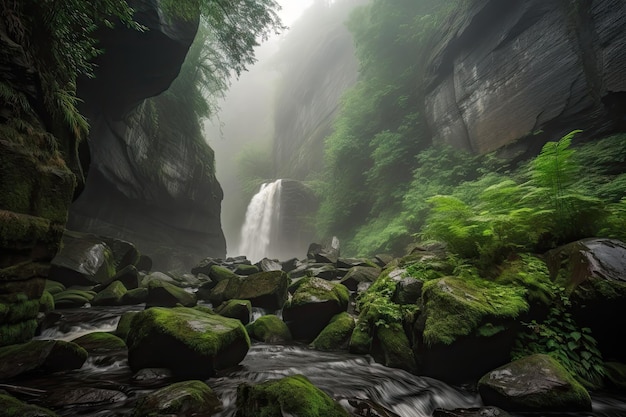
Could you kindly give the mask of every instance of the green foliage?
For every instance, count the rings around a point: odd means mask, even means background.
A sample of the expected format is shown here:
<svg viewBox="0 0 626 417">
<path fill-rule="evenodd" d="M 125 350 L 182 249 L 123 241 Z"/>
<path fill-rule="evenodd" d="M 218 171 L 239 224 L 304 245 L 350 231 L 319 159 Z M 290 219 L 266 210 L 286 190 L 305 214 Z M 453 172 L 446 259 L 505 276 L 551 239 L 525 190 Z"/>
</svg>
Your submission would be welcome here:
<svg viewBox="0 0 626 417">
<path fill-rule="evenodd" d="M 519 258 L 506 262 L 501 273 L 497 278 L 497 282 L 502 284 L 515 285 L 526 289 L 528 301 L 532 304 L 536 302 L 549 307 L 553 301 L 558 288 L 552 283 L 547 266 L 543 260 L 535 256 L 528 254 L 520 254 Z"/>
<path fill-rule="evenodd" d="M 237 168 L 237 176 L 241 185 L 243 193 L 250 199 L 259 189 L 262 184 L 269 181 L 273 181 L 273 168 L 271 154 L 271 147 L 270 143 L 252 142 L 242 149 L 236 158 Z"/>
<path fill-rule="evenodd" d="M 515 347 L 512 353 L 512 359 L 516 359 L 530 354 L 539 353 L 547 354 L 555 358 L 585 386 L 593 388 L 601 386 L 605 372 L 601 354 L 597 347 L 597 343 L 589 328 L 579 326 L 567 310 L 570 306 L 570 302 L 565 293 L 565 289 L 561 287 L 558 291 L 559 299 L 554 304 L 545 320 L 539 322 L 534 320 L 529 323 L 523 323 L 526 330 L 518 334 Z"/>
</svg>

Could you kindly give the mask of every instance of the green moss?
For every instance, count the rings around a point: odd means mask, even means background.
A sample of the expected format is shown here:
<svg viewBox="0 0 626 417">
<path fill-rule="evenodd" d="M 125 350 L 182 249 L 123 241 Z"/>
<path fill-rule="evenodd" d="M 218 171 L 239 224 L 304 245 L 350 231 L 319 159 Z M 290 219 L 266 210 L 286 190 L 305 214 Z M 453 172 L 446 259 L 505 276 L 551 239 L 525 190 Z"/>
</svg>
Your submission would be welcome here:
<svg viewBox="0 0 626 417">
<path fill-rule="evenodd" d="M 36 318 L 40 308 L 39 300 L 28 300 L 14 303 L 0 304 L 0 323 L 12 324 Z"/>
<path fill-rule="evenodd" d="M 189 346 L 195 351 L 203 355 L 211 356 L 225 347 L 230 346 L 240 335 L 244 336 L 248 346 L 250 346 L 250 338 L 239 320 L 227 318 L 214 314 L 208 314 L 192 308 L 180 307 L 172 308 L 152 307 L 136 315 L 131 324 L 131 332 L 135 329 L 143 329 L 142 332 L 132 334 L 133 339 L 137 344 L 144 338 L 151 329 L 159 333 L 164 332 Z M 214 331 L 202 331 L 209 328 Z M 130 341 L 131 334 L 126 337 Z M 237 329 L 241 331 L 232 331 Z"/>
<path fill-rule="evenodd" d="M 347 411 L 334 401 L 325 393 L 315 386 L 303 375 L 294 375 L 274 381 L 270 381 L 255 385 L 242 384 L 238 387 L 237 394 L 238 417 L 281 417 L 286 413 L 303 417 L 349 417 Z"/>
<path fill-rule="evenodd" d="M 185 307 L 192 307 L 196 305 L 197 301 L 195 294 L 192 294 L 177 286 L 157 279 L 158 280 L 153 280 L 148 283 L 148 294 L 146 304 L 147 307 L 156 306 L 165 306 L 167 307 L 179 304 Z"/>
<path fill-rule="evenodd" d="M 291 307 L 310 303 L 312 299 L 323 301 L 326 300 L 333 300 L 337 301 L 339 305 L 347 306 L 349 299 L 349 291 L 344 285 L 332 283 L 322 279 L 313 277 L 308 277 L 302 279 L 299 281 L 292 299 L 288 302 Z"/>
<path fill-rule="evenodd" d="M 25 342 L 33 338 L 37 327 L 37 323 L 36 318 L 13 324 L 0 324 L 0 346 L 6 346 Z"/>
<path fill-rule="evenodd" d="M 415 372 L 417 368 L 409 340 L 408 340 L 400 323 L 393 323 L 386 327 L 379 327 L 376 331 L 376 338 L 378 342 L 374 356 L 376 360 L 389 367 L 404 369 L 410 372 Z"/>
<path fill-rule="evenodd" d="M 122 303 L 122 299 L 127 292 L 127 290 L 123 283 L 119 281 L 114 281 L 95 296 L 92 301 L 92 305 L 119 305 Z"/>
<path fill-rule="evenodd" d="M 81 307 L 87 303 L 90 303 L 97 294 L 93 291 L 88 290 L 70 289 L 66 290 L 53 295 L 54 300 L 56 308 L 65 307 Z"/>
<path fill-rule="evenodd" d="M 124 312 L 121 316 L 115 331 L 115 335 L 119 337 L 125 341 L 129 331 L 130 331 L 131 323 L 133 319 L 140 312 Z"/>
<path fill-rule="evenodd" d="M 237 274 L 224 267 L 217 265 L 213 265 L 210 269 L 209 273 L 209 277 L 215 282 L 219 282 L 233 278 L 237 278 Z"/>
<path fill-rule="evenodd" d="M 127 344 L 119 337 L 107 332 L 92 332 L 72 340 L 72 342 L 82 347 L 89 353 L 95 353 L 125 349 Z"/>
<path fill-rule="evenodd" d="M 275 315 L 264 315 L 259 318 L 245 327 L 251 338 L 268 343 L 279 343 L 292 340 L 292 336 L 287 326 L 280 318 Z"/>
<path fill-rule="evenodd" d="M 423 335 L 425 343 L 432 344 L 451 344 L 459 337 L 471 335 L 485 322 L 496 318 L 501 319 L 511 319 L 528 310 L 529 306 L 525 298 L 525 292 L 523 288 L 501 285 L 481 279 L 468 280 L 450 277 L 446 277 L 426 282 L 423 288 L 424 314 L 426 318 Z"/>
<path fill-rule="evenodd" d="M 49 292 L 50 294 L 54 295 L 66 289 L 65 285 L 59 282 L 53 280 L 47 279 L 45 285 L 45 290 Z"/>
<path fill-rule="evenodd" d="M 251 275 L 259 272 L 259 268 L 254 265 L 240 264 L 239 263 L 233 272 L 240 275 Z"/>
<path fill-rule="evenodd" d="M 196 380 L 191 380 L 173 384 L 155 391 L 139 399 L 133 411 L 132 416 L 139 417 L 158 415 L 212 415 L 221 409 L 221 402 L 211 389 L 204 382 Z"/>
<path fill-rule="evenodd" d="M 346 312 L 343 312 L 333 317 L 330 322 L 314 340 L 311 344 L 313 348 L 321 350 L 335 350 L 340 349 L 347 344 L 355 328 L 355 319 Z"/>
<path fill-rule="evenodd" d="M 2 409 L 2 415 L 6 417 L 22 417 L 26 416 L 49 417 L 58 417 L 58 415 L 52 411 L 41 407 L 24 403 L 9 395 L 0 393 L 0 409 Z"/>
<path fill-rule="evenodd" d="M 372 341 L 372 337 L 369 332 L 369 326 L 362 326 L 358 321 L 350 338 L 349 347 L 349 351 L 352 353 L 362 354 L 366 354 L 370 352 L 371 345 Z"/>
<path fill-rule="evenodd" d="M 551 280 L 546 263 L 542 260 L 534 256 L 526 254 L 522 254 L 518 259 L 504 263 L 501 272 L 495 281 L 504 285 L 514 285 L 527 289 L 527 298 L 530 303 L 539 303 L 548 307 L 555 298 L 554 285 Z"/>
</svg>

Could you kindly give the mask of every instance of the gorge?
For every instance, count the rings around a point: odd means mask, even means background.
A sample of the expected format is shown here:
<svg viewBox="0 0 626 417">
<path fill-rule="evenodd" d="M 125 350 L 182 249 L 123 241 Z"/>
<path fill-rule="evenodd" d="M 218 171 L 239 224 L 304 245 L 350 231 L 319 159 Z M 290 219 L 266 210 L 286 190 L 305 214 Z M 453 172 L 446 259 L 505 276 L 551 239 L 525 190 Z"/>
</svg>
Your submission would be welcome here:
<svg viewBox="0 0 626 417">
<path fill-rule="evenodd" d="M 0 404 L 50 415 L 138 415 L 192 413 L 226 416 L 259 415 L 258 404 L 272 404 L 275 390 L 303 389 L 329 408 L 311 415 L 451 416 L 490 412 L 532 416 L 551 411 L 577 416 L 624 414 L 625 358 L 614 337 L 624 323 L 626 288 L 626 125 L 626 4 L 619 0 L 540 1 L 432 0 L 358 0 L 316 1 L 275 41 L 277 52 L 268 61 L 274 77 L 260 88 L 246 86 L 239 95 L 226 93 L 231 73 L 262 71 L 253 62 L 253 45 L 279 28 L 275 1 L 199 2 L 201 12 L 168 0 L 107 0 L 89 12 L 86 2 L 62 0 L 54 11 L 48 2 L 0 0 Z M 177 412 L 153 404 L 168 392 L 203 392 L 201 404 L 187 396 Z M 217 144 L 203 124 L 217 113 L 215 98 L 221 96 L 224 144 Z M 542 390 L 535 405 L 506 391 L 523 378 Z M 279 415 L 307 415 L 284 402 Z M 554 397 L 553 379 L 567 388 L 567 394 Z M 555 375 L 526 374 L 544 367 Z"/>
</svg>

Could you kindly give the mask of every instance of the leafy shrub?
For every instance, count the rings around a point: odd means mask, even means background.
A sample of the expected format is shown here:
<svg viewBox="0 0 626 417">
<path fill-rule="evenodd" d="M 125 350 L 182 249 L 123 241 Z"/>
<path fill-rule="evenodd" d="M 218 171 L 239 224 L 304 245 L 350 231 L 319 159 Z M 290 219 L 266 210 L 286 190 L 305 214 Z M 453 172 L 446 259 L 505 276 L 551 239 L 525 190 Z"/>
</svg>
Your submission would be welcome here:
<svg viewBox="0 0 626 417">
<path fill-rule="evenodd" d="M 519 333 L 512 355 L 513 360 L 530 354 L 539 353 L 547 354 L 555 358 L 581 382 L 588 387 L 597 387 L 601 385 L 605 372 L 601 354 L 597 347 L 597 343 L 588 327 L 581 328 L 567 310 L 571 303 L 565 294 L 564 288 L 558 288 L 560 299 L 554 304 L 545 320 L 538 322 L 534 320 L 528 323 L 523 323 L 525 331 Z"/>
</svg>

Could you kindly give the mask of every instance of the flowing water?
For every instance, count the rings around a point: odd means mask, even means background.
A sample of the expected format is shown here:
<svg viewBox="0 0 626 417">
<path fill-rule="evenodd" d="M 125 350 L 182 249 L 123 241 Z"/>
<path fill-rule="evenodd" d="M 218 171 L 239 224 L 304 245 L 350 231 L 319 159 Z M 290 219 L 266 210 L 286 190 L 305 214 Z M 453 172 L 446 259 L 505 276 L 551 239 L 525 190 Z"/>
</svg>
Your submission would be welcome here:
<svg viewBox="0 0 626 417">
<path fill-rule="evenodd" d="M 350 354 L 342 352 L 319 352 L 300 345 L 280 345 L 254 344 L 240 365 L 205 381 L 222 400 L 223 410 L 216 417 L 235 417 L 236 388 L 242 383 L 256 383 L 289 375 L 302 374 L 335 399 L 353 415 L 359 416 L 352 405 L 365 405 L 383 416 L 420 417 L 431 416 L 435 408 L 467 408 L 481 405 L 480 397 L 470 389 L 451 386 L 435 379 L 413 375 L 404 371 L 385 367 L 376 363 L 368 356 Z M 139 378 L 131 374 L 125 351 L 103 357 L 90 357 L 80 370 L 18 380 L 8 390 L 22 399 L 32 403 L 50 406 L 61 398 L 60 404 L 69 397 L 76 397 L 75 393 L 92 387 L 102 393 L 100 400 L 76 401 L 74 405 L 53 406 L 60 416 L 119 417 L 129 415 L 136 400 L 146 393 L 175 382 L 165 374 L 160 377 Z M 125 311 L 144 309 L 142 305 L 126 307 L 98 307 L 68 310 L 58 310 L 64 314 L 64 322 L 37 338 L 70 340 L 90 331 L 109 331 L 114 328 L 120 315 Z M 626 417 L 626 397 L 596 393 L 592 395 L 594 412 L 588 413 L 557 414 L 560 416 L 585 417 Z M 527 416 L 547 416 L 552 414 L 541 413 Z M 255 311 L 254 319 L 263 312 Z M 0 390 L 8 387 L 0 384 Z"/>
<path fill-rule="evenodd" d="M 281 191 L 281 181 L 280 179 L 270 183 L 263 183 L 258 193 L 254 195 L 249 204 L 247 209 L 244 223 L 241 230 L 240 246 L 238 249 L 238 254 L 245 254 L 252 262 L 256 262 L 264 257 L 271 257 L 270 250 L 272 241 L 276 239 L 277 229 L 279 220 Z"/>
</svg>

